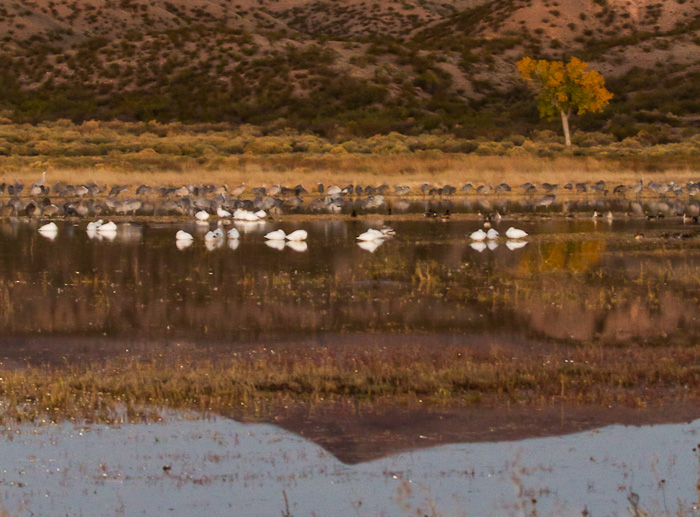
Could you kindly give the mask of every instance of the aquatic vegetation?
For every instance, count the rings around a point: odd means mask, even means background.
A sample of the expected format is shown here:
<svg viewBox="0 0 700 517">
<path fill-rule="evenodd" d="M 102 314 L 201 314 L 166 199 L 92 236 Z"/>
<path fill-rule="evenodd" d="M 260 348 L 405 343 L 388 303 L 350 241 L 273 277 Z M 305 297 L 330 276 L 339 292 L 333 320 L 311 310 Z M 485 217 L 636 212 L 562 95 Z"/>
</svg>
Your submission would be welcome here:
<svg viewBox="0 0 700 517">
<path fill-rule="evenodd" d="M 475 351 L 465 347 L 429 347 L 410 344 L 409 337 L 405 346 L 383 347 L 380 342 L 342 349 L 331 347 L 299 351 L 287 349 L 256 349 L 243 354 L 235 353 L 212 358 L 202 354 L 183 354 L 173 358 L 160 357 L 136 359 L 118 358 L 83 365 L 41 366 L 0 370 L 0 397 L 3 401 L 3 418 L 21 421 L 42 418 L 61 420 L 68 418 L 109 420 L 125 407 L 130 420 L 146 417 L 153 408 L 189 409 L 254 415 L 281 404 L 322 404 L 339 400 L 403 401 L 409 404 L 489 404 L 497 407 L 515 404 L 546 408 L 553 404 L 578 405 L 619 405 L 640 408 L 696 403 L 700 398 L 700 347 L 613 347 L 593 346 L 545 350 L 535 353 L 510 346 L 494 346 L 485 351 Z"/>
</svg>

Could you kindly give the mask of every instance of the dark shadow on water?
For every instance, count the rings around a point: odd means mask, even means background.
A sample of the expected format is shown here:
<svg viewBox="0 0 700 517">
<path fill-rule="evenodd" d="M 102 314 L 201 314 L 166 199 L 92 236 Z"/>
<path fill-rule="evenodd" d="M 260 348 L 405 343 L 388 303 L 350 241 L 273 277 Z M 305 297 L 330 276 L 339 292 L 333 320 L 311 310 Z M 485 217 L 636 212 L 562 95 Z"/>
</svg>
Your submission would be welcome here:
<svg viewBox="0 0 700 517">
<path fill-rule="evenodd" d="M 568 434 L 616 424 L 627 425 L 646 425 L 690 422 L 700 416 L 700 410 L 690 405 L 643 412 L 630 408 L 587 408 L 555 407 L 534 409 L 514 406 L 508 409 L 479 406 L 452 408 L 425 408 L 372 405 L 361 407 L 350 404 L 338 404 L 311 408 L 280 409 L 274 417 L 266 421 L 299 435 L 319 445 L 346 464 L 356 464 L 403 452 L 446 444 L 511 441 Z"/>
</svg>

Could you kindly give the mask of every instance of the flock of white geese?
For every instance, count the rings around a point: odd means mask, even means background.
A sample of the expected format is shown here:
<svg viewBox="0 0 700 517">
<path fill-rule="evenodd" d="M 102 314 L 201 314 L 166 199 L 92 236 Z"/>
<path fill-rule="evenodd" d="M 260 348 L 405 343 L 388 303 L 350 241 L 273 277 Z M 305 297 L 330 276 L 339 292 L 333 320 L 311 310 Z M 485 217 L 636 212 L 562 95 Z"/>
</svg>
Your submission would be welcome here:
<svg viewBox="0 0 700 517">
<path fill-rule="evenodd" d="M 267 215 L 265 211 L 254 212 L 238 209 L 233 214 L 220 208 L 216 213 L 220 218 L 215 229 L 207 232 L 204 237 L 206 247 L 213 250 L 222 246 L 227 242 L 230 249 L 238 249 L 241 233 L 236 227 L 224 230 L 224 220 L 232 220 L 247 223 L 265 222 Z M 274 249 L 282 250 L 287 247 L 298 252 L 304 252 L 309 248 L 306 242 L 308 231 L 300 229 L 287 234 L 284 230 L 278 229 L 265 234 L 266 245 Z M 373 252 L 382 244 L 396 234 L 392 227 L 385 226 L 380 229 L 371 228 L 356 237 L 358 246 L 364 250 Z M 470 247 L 480 252 L 486 249 L 495 250 L 498 246 L 497 240 L 501 235 L 493 227 L 486 230 L 480 229 L 470 234 Z M 90 238 L 113 240 L 117 237 L 117 226 L 113 221 L 105 222 L 98 220 L 87 225 L 87 233 Z M 505 245 L 510 250 L 520 249 L 528 243 L 524 239 L 529 235 L 523 230 L 511 227 L 504 233 L 508 240 Z M 176 247 L 181 250 L 188 248 L 195 242 L 195 236 L 183 230 L 178 230 L 175 236 Z M 40 234 L 52 240 L 58 235 L 58 226 L 52 222 L 41 226 L 38 230 Z M 209 227 L 209 213 L 201 211 L 195 214 L 195 224 Z"/>
<path fill-rule="evenodd" d="M 500 236 L 499 232 L 493 228 L 487 228 L 487 231 L 480 229 L 470 234 L 471 241 L 470 246 L 481 253 L 484 249 L 495 250 L 498 246 L 497 240 Z M 529 234 L 523 230 L 511 227 L 504 233 L 508 240 L 504 243 L 509 250 L 514 250 L 522 248 L 528 244 L 525 239 Z"/>
<path fill-rule="evenodd" d="M 239 247 L 240 231 L 236 228 L 232 228 L 225 232 L 222 221 L 231 219 L 245 223 L 255 223 L 263 221 L 267 218 L 267 213 L 262 210 L 255 212 L 239 209 L 232 214 L 224 209 L 219 208 L 216 213 L 220 218 L 215 229 L 207 232 L 204 237 L 205 245 L 211 249 L 220 248 L 227 240 L 229 248 L 235 249 Z M 269 247 L 280 250 L 286 247 L 302 253 L 308 249 L 306 242 L 308 235 L 307 231 L 302 229 L 286 234 L 282 228 L 265 234 L 266 243 Z M 194 235 L 181 230 L 176 233 L 176 246 L 180 249 L 187 249 L 194 241 Z M 209 226 L 209 212 L 201 211 L 195 214 L 196 223 L 205 226 Z"/>
</svg>

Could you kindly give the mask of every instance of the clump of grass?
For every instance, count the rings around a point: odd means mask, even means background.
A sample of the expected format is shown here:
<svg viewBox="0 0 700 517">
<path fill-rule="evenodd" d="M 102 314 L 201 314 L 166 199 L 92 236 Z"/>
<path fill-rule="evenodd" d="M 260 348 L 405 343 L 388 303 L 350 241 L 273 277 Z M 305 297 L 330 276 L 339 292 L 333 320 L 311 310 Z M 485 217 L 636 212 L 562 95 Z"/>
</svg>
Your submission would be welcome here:
<svg viewBox="0 0 700 517">
<path fill-rule="evenodd" d="M 110 421 L 125 407 L 128 420 L 147 418 L 155 410 L 164 408 L 257 414 L 272 405 L 300 402 L 314 404 L 342 401 L 387 401 L 403 403 L 420 400 L 424 404 L 473 404 L 549 406 L 554 403 L 578 406 L 609 406 L 620 405 L 643 408 L 696 401 L 700 398 L 700 347 L 632 348 L 583 347 L 536 353 L 501 347 L 478 352 L 461 347 L 430 347 L 408 345 L 388 348 L 368 345 L 364 347 L 344 349 L 324 348 L 302 352 L 264 349 L 215 361 L 195 356 L 140 361 L 135 359 L 113 359 L 100 364 L 54 367 L 30 367 L 0 371 L 0 398 L 3 402 L 2 419 L 19 421 L 76 419 Z"/>
</svg>

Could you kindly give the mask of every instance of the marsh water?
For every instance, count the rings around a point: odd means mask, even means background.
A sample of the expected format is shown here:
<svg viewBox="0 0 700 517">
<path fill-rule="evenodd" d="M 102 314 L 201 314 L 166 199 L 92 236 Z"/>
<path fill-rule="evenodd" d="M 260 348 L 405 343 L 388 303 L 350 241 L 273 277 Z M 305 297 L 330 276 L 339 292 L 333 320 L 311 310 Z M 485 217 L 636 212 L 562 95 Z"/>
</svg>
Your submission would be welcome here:
<svg viewBox="0 0 700 517">
<path fill-rule="evenodd" d="M 700 238 L 695 225 L 684 225 L 679 218 L 654 221 L 631 219 L 602 222 L 585 219 L 538 219 L 503 220 L 497 227 L 503 233 L 510 225 L 525 229 L 531 236 L 519 242 L 502 238 L 474 245 L 467 236 L 482 225 L 478 220 L 429 221 L 389 220 L 397 235 L 362 248 L 355 237 L 370 226 L 381 227 L 385 220 L 297 220 L 239 226 L 241 238 L 204 244 L 203 235 L 208 229 L 185 222 L 120 223 L 117 233 L 106 238 L 87 234 L 84 224 L 62 223 L 54 237 L 37 233 L 36 226 L 21 222 L 0 222 L 0 333 L 6 360 L 48 361 L 94 348 L 101 354 L 118 352 L 120 342 L 203 345 L 225 351 L 254 344 L 277 343 L 304 346 L 362 340 L 395 342 L 407 339 L 466 345 L 507 335 L 511 341 L 609 341 L 685 339 L 699 335 L 696 288 L 700 285 Z M 267 242 L 262 235 L 279 227 L 288 232 L 302 227 L 310 233 L 306 243 Z M 195 234 L 195 241 L 183 250 L 176 247 L 175 234 L 179 228 Z"/>
<path fill-rule="evenodd" d="M 484 224 L 478 217 L 456 216 L 447 221 L 408 217 L 317 218 L 292 216 L 282 221 L 237 225 L 242 237 L 205 243 L 204 235 L 210 228 L 179 220 L 120 221 L 116 235 L 87 234 L 85 222 L 60 222 L 55 236 L 38 233 L 36 223 L 18 220 L 0 221 L 0 356 L 5 366 L 92 361 L 111 356 L 175 353 L 182 349 L 197 349 L 216 357 L 256 349 L 362 346 L 399 347 L 408 342 L 437 346 L 486 347 L 501 343 L 530 350 L 597 342 L 620 346 L 639 343 L 687 343 L 700 337 L 697 294 L 700 287 L 700 228 L 674 217 L 655 219 L 617 217 L 611 221 L 581 217 L 553 217 L 525 214 L 494 225 L 502 234 L 512 225 L 531 234 L 519 242 L 501 237 L 478 246 L 467 237 Z M 357 491 L 344 512 L 374 515 L 377 508 L 388 515 L 401 514 L 401 497 L 414 506 L 436 498 L 443 478 L 450 490 L 481 491 L 473 477 L 497 475 L 506 480 L 502 497 L 512 501 L 514 468 L 504 470 L 500 464 L 473 470 L 460 464 L 444 467 L 443 460 L 464 445 L 414 455 L 407 452 L 430 433 L 439 433 L 440 424 L 429 429 L 407 426 L 415 434 L 402 445 L 382 443 L 381 436 L 401 419 L 376 419 L 370 427 L 377 440 L 362 443 L 363 450 L 350 450 L 348 443 L 335 443 L 340 432 L 332 414 L 322 422 L 306 415 L 301 425 L 283 421 L 281 425 L 322 445 L 341 461 L 300 467 L 305 476 L 333 484 L 314 469 L 330 469 L 354 480 L 342 490 Z M 412 487 L 397 481 L 392 509 L 384 511 L 385 500 L 361 509 L 371 479 L 405 481 L 407 469 L 424 481 L 419 496 L 401 495 Z M 304 228 L 310 233 L 305 244 L 266 243 L 264 234 L 280 228 L 288 232 Z M 355 238 L 370 227 L 379 228 L 388 223 L 397 233 L 370 246 L 360 246 Z M 265 462 L 280 452 L 275 447 L 259 451 L 263 473 L 252 473 L 251 484 L 264 487 L 261 478 L 283 476 Z M 285 436 L 285 457 L 324 457 L 322 452 Z M 290 493 L 304 484 L 294 476 L 268 494 L 275 514 L 283 508 L 280 486 Z M 294 502 L 303 515 L 313 510 L 313 486 L 296 493 Z M 175 233 L 182 228 L 196 236 L 189 246 L 176 245 Z M 590 498 L 576 496 L 578 512 L 597 499 L 595 483 Z M 426 446 L 452 442 L 446 430 L 445 436 L 426 439 Z M 685 486 L 671 498 L 689 500 L 696 496 Z M 259 489 L 257 511 L 265 506 L 265 489 Z M 555 514 L 559 499 L 545 492 Z M 621 513 L 626 502 L 615 496 L 616 507 Z M 543 497 L 541 493 L 532 497 L 517 496 L 519 502 Z M 547 469 L 547 462 L 523 469 Z M 236 429 L 241 436 L 251 436 L 252 430 Z M 443 506 L 451 516 L 456 503 Z M 522 509 L 510 506 L 509 513 L 519 513 Z M 353 470 L 342 465 L 366 465 Z M 490 441 L 487 435 L 473 441 Z"/>
<path fill-rule="evenodd" d="M 565 436 L 496 443 L 458 443 L 398 454 L 355 465 L 344 464 L 315 444 L 272 425 L 245 424 L 223 419 L 199 420 L 171 416 L 167 424 L 83 428 L 69 424 L 17 430 L 10 439 L 2 437 L 0 451 L 3 508 L 19 508 L 17 514 L 52 515 L 239 515 L 264 517 L 286 511 L 293 515 L 320 515 L 401 516 L 412 515 L 479 516 L 534 515 L 569 516 L 578 515 L 630 515 L 630 497 L 649 513 L 639 515 L 697 515 L 697 471 L 700 420 L 686 425 L 634 427 L 617 426 Z"/>
</svg>

